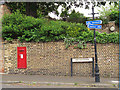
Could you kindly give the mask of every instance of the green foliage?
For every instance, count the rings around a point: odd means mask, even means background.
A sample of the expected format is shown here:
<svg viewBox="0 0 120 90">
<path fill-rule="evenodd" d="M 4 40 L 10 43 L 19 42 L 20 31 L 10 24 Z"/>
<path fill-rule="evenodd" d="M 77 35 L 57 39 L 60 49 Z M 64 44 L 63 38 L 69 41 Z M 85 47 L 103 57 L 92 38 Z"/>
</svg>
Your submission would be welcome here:
<svg viewBox="0 0 120 90">
<path fill-rule="evenodd" d="M 45 24 L 41 27 L 41 33 L 40 31 L 41 35 L 41 39 L 40 37 L 41 41 L 53 41 L 62 40 L 64 38 L 65 34 L 65 32 L 63 28 L 62 27 L 61 22 L 55 21 L 51 21 Z"/>
<path fill-rule="evenodd" d="M 108 7 L 102 7 L 102 11 L 99 10 L 100 14 L 101 14 L 99 20 L 100 18 L 103 22 L 103 24 L 106 24 L 110 21 L 115 21 L 116 24 L 120 23 L 119 22 L 119 6 L 118 8 L 119 4 L 118 6 L 119 3 L 115 4 L 116 3 L 112 3 L 112 5 L 108 5 Z"/>
<path fill-rule="evenodd" d="M 67 49 L 70 45 L 74 45 L 76 44 L 78 45 L 73 48 L 77 48 L 81 49 L 86 48 L 86 42 L 84 41 L 79 40 L 81 39 L 74 38 L 68 37 L 70 38 L 65 38 L 64 41 L 65 45 L 66 43 L 66 47 Z"/>
<path fill-rule="evenodd" d="M 60 17 L 67 18 L 68 14 L 69 16 L 67 9 L 65 9 L 65 11 L 64 9 L 60 15 Z"/>
<path fill-rule="evenodd" d="M 18 11 L 10 15 L 7 15 L 9 14 L 4 15 L 2 22 L 3 29 L 2 32 L 3 39 L 9 39 L 7 38 L 17 39 L 29 41 L 30 41 L 30 38 L 33 38 L 33 34 L 36 33 L 33 31 L 36 31 L 37 32 L 40 28 L 43 22 L 45 22 L 45 20 L 43 19 L 35 19 L 35 18 L 23 15 Z M 29 40 L 28 39 L 29 37 Z"/>
<path fill-rule="evenodd" d="M 9 6 L 10 9 L 12 13 L 16 11 L 17 9 L 20 10 L 21 13 L 23 14 L 27 14 L 28 15 L 26 12 L 26 8 L 30 9 L 29 10 L 29 12 L 30 12 L 36 9 L 37 7 L 37 16 L 40 17 L 41 17 L 41 15 L 45 16 L 49 14 L 47 13 L 53 12 L 57 15 L 59 15 L 58 8 L 60 6 L 62 6 L 65 10 L 66 8 L 66 11 L 72 10 L 71 9 L 72 6 L 78 7 L 82 8 L 81 7 L 85 6 L 85 9 L 89 9 L 90 3 L 91 2 L 82 3 L 84 2 L 78 2 L 74 1 L 76 2 L 36 2 L 37 3 L 35 4 L 30 4 L 30 5 L 28 8 L 26 4 L 29 2 L 6 2 L 6 5 Z M 97 6 L 104 5 L 105 5 L 106 2 L 99 2 L 95 3 L 91 3 L 96 6 L 97 4 Z M 114 1 L 115 5 L 119 3 L 115 2 Z M 63 17 L 65 15 L 65 11 L 64 13 Z M 35 3 L 35 2 L 31 2 L 31 3 Z"/>
<path fill-rule="evenodd" d="M 26 5 L 25 2 L 10 2 L 8 3 L 9 2 L 6 3 L 7 5 L 10 9 L 12 13 L 17 12 L 15 11 L 19 9 L 19 11 L 23 14 L 27 13 L 26 12 L 26 7 L 25 9 Z"/>
<path fill-rule="evenodd" d="M 87 31 L 87 30 L 86 26 L 81 23 L 76 23 L 78 24 L 74 23 L 71 23 L 66 30 L 66 34 L 70 37 L 77 37 L 81 35 L 82 31 Z"/>
<path fill-rule="evenodd" d="M 99 20 L 102 20 L 102 24 L 108 24 L 109 20 L 110 22 L 109 17 L 105 17 L 101 16 L 100 15 Z"/>
<path fill-rule="evenodd" d="M 114 32 L 109 34 L 105 33 L 106 32 L 102 33 L 96 32 L 96 42 L 99 43 L 119 43 L 118 39 L 119 41 L 119 33 L 118 32 Z"/>
<path fill-rule="evenodd" d="M 12 13 L 16 12 L 17 8 L 22 14 L 28 14 L 26 12 L 26 8 L 30 9 L 29 10 L 29 12 L 36 10 L 34 9 L 37 8 L 37 17 L 45 16 L 49 14 L 47 13 L 54 12 L 57 16 L 59 14 L 57 10 L 60 5 L 66 5 L 66 3 L 64 2 L 37 2 L 35 3 L 37 4 L 32 4 L 36 2 L 7 2 L 6 2 L 6 4 L 10 9 Z M 31 3 L 29 7 L 27 7 L 27 3 Z"/>
<path fill-rule="evenodd" d="M 26 16 L 22 14 L 18 11 L 14 13 L 10 14 L 12 15 L 5 14 L 2 20 L 2 27 L 3 25 L 2 32 L 2 36 L 4 40 L 12 41 L 14 39 L 18 39 L 22 42 L 24 41 L 28 42 L 32 41 L 37 42 L 44 41 L 42 42 L 53 41 L 64 40 L 64 41 L 66 45 L 66 49 L 67 48 L 71 45 L 75 45 L 73 44 L 77 43 L 77 46 L 74 48 L 79 48 L 81 49 L 86 47 L 86 43 L 88 42 L 92 42 L 93 44 L 94 40 L 93 35 L 94 35 L 93 31 L 88 31 L 87 28 L 84 24 L 80 23 L 72 23 L 61 21 L 52 21 L 42 18 L 35 18 L 28 16 Z M 115 33 L 108 34 L 104 33 L 100 33 L 96 31 L 96 37 L 97 43 L 118 43 L 119 37 L 118 39 L 119 35 L 117 32 Z"/>
<path fill-rule="evenodd" d="M 66 38 L 64 40 L 65 45 L 66 43 L 66 48 L 67 48 L 71 45 L 77 44 L 78 45 L 73 48 L 77 48 L 81 49 L 86 48 L 86 44 L 87 42 L 91 42 L 94 43 L 94 32 L 92 31 L 83 31 L 81 35 L 78 37 L 70 38 L 72 37 Z M 103 33 L 99 33 L 97 30 L 96 33 L 96 42 L 99 43 L 103 44 L 108 43 L 119 43 L 119 33 L 118 32 L 110 33 L 111 34 Z"/>
<path fill-rule="evenodd" d="M 77 23 L 79 24 L 65 22 L 61 21 L 48 21 L 47 19 L 39 18 L 35 18 L 21 14 L 19 10 L 17 10 L 17 12 L 10 14 L 12 15 L 8 15 L 6 14 L 3 18 L 3 22 L 2 20 L 3 26 L 3 38 L 7 40 L 12 39 L 19 39 L 21 41 L 38 41 L 36 42 L 43 41 L 50 41 L 63 40 L 64 37 L 68 35 L 70 37 L 75 37 L 79 35 L 82 30 L 87 30 L 85 26 L 86 25 L 81 24 Z"/>
<path fill-rule="evenodd" d="M 74 83 L 74 85 L 78 85 L 78 83 Z"/>
<path fill-rule="evenodd" d="M 67 19 L 68 22 L 73 22 L 80 23 L 84 23 L 85 24 L 87 20 L 87 18 L 81 13 L 77 12 L 76 13 L 74 9 L 70 15 L 69 13 L 69 17 Z"/>
<path fill-rule="evenodd" d="M 110 16 L 110 21 L 115 21 L 116 24 L 119 24 L 119 11 L 112 11 L 109 16 Z"/>
</svg>

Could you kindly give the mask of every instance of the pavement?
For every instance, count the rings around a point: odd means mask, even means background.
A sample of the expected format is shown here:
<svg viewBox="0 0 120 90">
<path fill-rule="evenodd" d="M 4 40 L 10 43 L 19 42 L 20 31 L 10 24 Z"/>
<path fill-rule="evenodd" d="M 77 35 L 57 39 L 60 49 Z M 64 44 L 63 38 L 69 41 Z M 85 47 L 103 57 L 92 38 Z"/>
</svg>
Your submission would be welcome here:
<svg viewBox="0 0 120 90">
<path fill-rule="evenodd" d="M 14 74 L 15 75 L 11 74 L 2 74 L 2 79 L 1 83 L 4 84 L 19 84 L 34 85 L 43 85 L 52 86 L 50 85 L 55 86 L 66 86 L 70 87 L 74 86 L 79 87 L 92 87 L 107 88 L 118 88 L 118 80 L 120 79 L 116 78 L 100 78 L 100 82 L 97 82 L 96 84 L 95 79 L 94 77 L 85 77 L 71 76 L 73 77 L 69 76 L 54 76 L 38 75 L 30 75 Z"/>
</svg>

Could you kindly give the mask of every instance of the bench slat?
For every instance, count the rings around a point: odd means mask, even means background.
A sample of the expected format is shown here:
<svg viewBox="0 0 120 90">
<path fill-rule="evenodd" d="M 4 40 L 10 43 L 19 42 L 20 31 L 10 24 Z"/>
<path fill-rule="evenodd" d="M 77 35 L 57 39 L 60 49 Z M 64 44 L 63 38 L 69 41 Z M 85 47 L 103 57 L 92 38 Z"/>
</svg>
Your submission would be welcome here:
<svg viewBox="0 0 120 90">
<path fill-rule="evenodd" d="M 76 58 L 72 59 L 72 62 L 92 62 L 93 61 L 92 58 Z"/>
</svg>

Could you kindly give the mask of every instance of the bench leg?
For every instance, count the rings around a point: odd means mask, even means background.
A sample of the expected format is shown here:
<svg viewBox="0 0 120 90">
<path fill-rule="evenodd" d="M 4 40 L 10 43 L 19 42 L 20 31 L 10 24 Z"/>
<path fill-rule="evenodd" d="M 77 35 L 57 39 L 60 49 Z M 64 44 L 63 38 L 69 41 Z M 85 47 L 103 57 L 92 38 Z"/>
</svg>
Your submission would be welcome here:
<svg viewBox="0 0 120 90">
<path fill-rule="evenodd" d="M 72 64 L 72 57 L 71 60 L 71 77 L 72 75 L 72 67 L 73 69 Z"/>
</svg>

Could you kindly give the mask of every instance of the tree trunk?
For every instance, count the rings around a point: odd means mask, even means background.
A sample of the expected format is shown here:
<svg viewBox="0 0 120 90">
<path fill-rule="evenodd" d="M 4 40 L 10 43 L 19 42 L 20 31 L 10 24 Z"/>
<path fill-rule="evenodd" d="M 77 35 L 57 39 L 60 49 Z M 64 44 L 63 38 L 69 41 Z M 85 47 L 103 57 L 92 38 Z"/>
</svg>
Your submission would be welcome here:
<svg viewBox="0 0 120 90">
<path fill-rule="evenodd" d="M 37 3 L 35 2 L 26 2 L 26 15 L 29 16 L 37 17 Z"/>
</svg>

